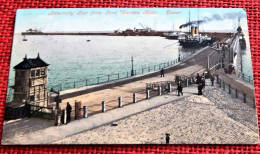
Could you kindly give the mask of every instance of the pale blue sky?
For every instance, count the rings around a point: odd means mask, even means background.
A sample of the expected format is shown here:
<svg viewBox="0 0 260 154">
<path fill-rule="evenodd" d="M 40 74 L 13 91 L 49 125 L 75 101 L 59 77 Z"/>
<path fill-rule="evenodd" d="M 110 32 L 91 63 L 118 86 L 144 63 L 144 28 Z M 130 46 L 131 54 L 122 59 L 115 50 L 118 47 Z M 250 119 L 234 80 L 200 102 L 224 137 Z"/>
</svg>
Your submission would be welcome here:
<svg viewBox="0 0 260 154">
<path fill-rule="evenodd" d="M 128 28 L 134 29 L 134 27 L 138 28 L 142 28 L 139 23 L 147 26 L 157 30 L 173 30 L 173 24 L 176 31 L 180 25 L 185 23 L 188 21 L 189 11 L 190 10 L 191 17 L 190 15 L 191 20 L 198 20 L 198 11 L 199 13 L 199 18 L 202 19 L 206 17 L 212 18 L 212 16 L 224 18 L 224 20 L 214 20 L 200 25 L 200 31 L 215 30 L 231 30 L 237 27 L 237 18 L 235 17 L 233 18 L 227 15 L 235 14 L 239 14 L 242 18 L 241 19 L 241 25 L 243 30 L 248 30 L 247 24 L 246 13 L 243 9 L 235 8 L 190 8 L 192 9 L 186 8 L 85 8 L 80 8 L 78 9 L 19 9 L 17 12 L 15 26 L 15 33 L 19 33 L 26 30 L 30 28 L 35 29 L 35 28 L 45 32 L 66 31 L 112 31 L 117 29 L 124 30 Z M 139 14 L 130 14 L 132 15 L 121 14 L 121 11 L 132 12 L 139 12 Z M 151 12 L 155 12 L 157 14 L 142 14 L 147 10 Z M 116 12 L 116 16 L 115 14 L 106 15 L 108 11 L 112 12 Z M 167 14 L 167 11 L 174 12 L 178 14 Z M 101 12 L 101 14 L 97 14 L 93 15 L 92 12 Z M 89 12 L 86 14 L 77 14 L 80 12 Z"/>
</svg>

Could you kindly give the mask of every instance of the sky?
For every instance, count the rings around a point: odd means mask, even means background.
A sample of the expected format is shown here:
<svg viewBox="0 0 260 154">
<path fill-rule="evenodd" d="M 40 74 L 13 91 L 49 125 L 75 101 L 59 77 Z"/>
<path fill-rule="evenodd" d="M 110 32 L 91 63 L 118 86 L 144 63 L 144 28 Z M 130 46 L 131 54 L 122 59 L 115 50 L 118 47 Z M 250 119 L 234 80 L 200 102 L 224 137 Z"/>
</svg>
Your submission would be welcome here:
<svg viewBox="0 0 260 154">
<path fill-rule="evenodd" d="M 200 31 L 212 31 L 233 30 L 237 28 L 237 19 L 240 15 L 240 22 L 243 30 L 247 30 L 246 12 L 240 8 L 169 8 L 81 8 L 77 9 L 21 9 L 17 10 L 15 26 L 15 33 L 19 33 L 31 29 L 35 29 L 35 28 L 44 32 L 64 32 L 105 31 L 124 30 L 128 28 L 132 29 L 136 28 L 149 27 L 156 30 L 178 30 L 180 25 L 187 23 L 189 20 L 189 11 L 191 21 L 196 20 L 203 20 L 207 21 L 200 25 Z"/>
</svg>

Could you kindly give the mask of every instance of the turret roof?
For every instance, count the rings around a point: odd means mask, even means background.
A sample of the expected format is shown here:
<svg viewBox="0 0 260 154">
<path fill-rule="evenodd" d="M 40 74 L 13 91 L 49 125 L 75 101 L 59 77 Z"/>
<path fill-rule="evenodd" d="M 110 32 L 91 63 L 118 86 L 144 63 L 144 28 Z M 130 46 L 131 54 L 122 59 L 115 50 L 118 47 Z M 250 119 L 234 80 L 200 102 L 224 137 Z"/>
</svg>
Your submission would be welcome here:
<svg viewBox="0 0 260 154">
<path fill-rule="evenodd" d="M 24 60 L 15 66 L 14 65 L 14 69 L 29 69 L 33 68 L 42 67 L 49 66 L 49 64 L 48 64 L 40 58 L 39 53 L 37 57 L 38 58 L 32 59 L 30 58 L 29 60 L 25 54 L 25 56 Z"/>
</svg>

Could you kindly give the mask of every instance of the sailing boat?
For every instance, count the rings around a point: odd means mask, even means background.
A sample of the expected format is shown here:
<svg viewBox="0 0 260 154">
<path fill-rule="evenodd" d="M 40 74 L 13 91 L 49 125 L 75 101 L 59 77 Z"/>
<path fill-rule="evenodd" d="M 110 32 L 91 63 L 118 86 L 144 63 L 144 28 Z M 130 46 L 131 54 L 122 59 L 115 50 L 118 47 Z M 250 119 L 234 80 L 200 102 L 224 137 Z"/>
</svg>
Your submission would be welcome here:
<svg viewBox="0 0 260 154">
<path fill-rule="evenodd" d="M 27 41 L 26 37 L 25 39 L 25 34 L 22 40 L 23 41 Z"/>
</svg>

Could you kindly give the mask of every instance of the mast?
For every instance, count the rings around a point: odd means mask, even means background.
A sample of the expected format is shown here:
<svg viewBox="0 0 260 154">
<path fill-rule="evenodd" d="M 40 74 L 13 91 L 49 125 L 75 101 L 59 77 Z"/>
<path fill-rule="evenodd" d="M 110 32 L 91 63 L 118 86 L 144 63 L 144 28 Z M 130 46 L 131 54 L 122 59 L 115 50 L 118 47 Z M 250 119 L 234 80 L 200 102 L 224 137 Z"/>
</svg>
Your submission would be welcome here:
<svg viewBox="0 0 260 154">
<path fill-rule="evenodd" d="M 197 21 L 198 28 L 198 32 L 199 30 L 199 7 L 198 10 L 198 23 Z"/>
<path fill-rule="evenodd" d="M 190 24 L 190 9 L 189 11 L 189 22 Z M 189 23 L 189 34 L 190 32 L 191 34 L 190 27 L 191 29 L 190 25 Z"/>
<path fill-rule="evenodd" d="M 174 31 L 174 18 L 173 20 L 173 24 L 172 29 L 173 27 L 173 33 Z"/>
</svg>

